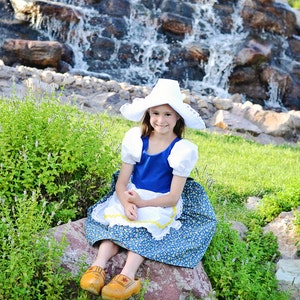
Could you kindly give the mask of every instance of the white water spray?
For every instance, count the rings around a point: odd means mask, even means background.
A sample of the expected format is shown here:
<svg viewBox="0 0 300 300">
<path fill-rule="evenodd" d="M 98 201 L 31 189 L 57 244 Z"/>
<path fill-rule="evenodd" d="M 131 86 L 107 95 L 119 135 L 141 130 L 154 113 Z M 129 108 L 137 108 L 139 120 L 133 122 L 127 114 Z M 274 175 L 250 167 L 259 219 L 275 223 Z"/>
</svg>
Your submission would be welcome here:
<svg viewBox="0 0 300 300">
<path fill-rule="evenodd" d="M 90 26 L 89 22 L 92 17 L 97 15 L 98 13 L 92 9 L 78 7 L 71 4 L 63 3 L 69 8 L 73 11 L 75 15 L 77 14 L 78 21 L 72 21 L 68 23 L 67 35 L 65 36 L 62 35 L 62 22 L 59 20 L 48 16 L 44 16 L 40 13 L 34 14 L 31 15 L 31 21 L 32 27 L 39 31 L 49 40 L 64 40 L 65 42 L 73 51 L 75 64 L 74 69 L 87 70 L 88 64 L 84 60 L 84 51 L 88 50 L 90 46 L 90 42 L 88 41 L 88 37 L 92 35 L 95 30 L 100 30 Z"/>
<path fill-rule="evenodd" d="M 209 57 L 208 61 L 204 67 L 205 75 L 202 81 L 191 81 L 187 82 L 187 85 L 191 86 L 193 90 L 201 94 L 213 94 L 220 97 L 225 98 L 229 96 L 228 89 L 228 79 L 234 67 L 234 63 L 235 51 L 248 35 L 243 32 L 243 24 L 242 19 L 240 16 L 240 11 L 243 6 L 244 0 L 238 2 L 233 14 L 231 17 L 233 21 L 231 33 L 221 33 L 220 29 L 222 25 L 221 20 L 214 13 L 213 8 L 210 1 L 208 4 L 196 7 L 194 27 L 195 32 L 199 31 L 199 28 L 203 28 L 202 32 L 206 34 L 205 40 L 199 39 L 200 34 L 187 37 L 183 43 L 188 43 L 192 42 L 201 45 L 205 45 L 209 50 Z"/>
<path fill-rule="evenodd" d="M 126 39 L 129 42 L 134 45 L 138 45 L 137 50 L 133 52 L 137 64 L 131 64 L 130 68 L 124 70 L 124 77 L 134 81 L 138 78 L 141 83 L 151 85 L 155 83 L 157 79 L 163 72 L 168 70 L 166 65 L 169 60 L 170 50 L 166 42 L 164 37 L 157 32 L 157 24 L 159 11 L 155 9 L 151 12 L 152 16 L 149 16 L 149 11 L 144 9 L 139 3 L 141 1 L 132 1 L 132 6 L 130 18 L 127 21 L 128 31 Z"/>
<path fill-rule="evenodd" d="M 268 94 L 269 98 L 265 101 L 265 104 L 266 108 L 274 109 L 278 109 L 283 110 L 284 107 L 281 100 L 281 91 L 277 82 L 271 79 L 269 83 L 269 87 Z"/>
</svg>

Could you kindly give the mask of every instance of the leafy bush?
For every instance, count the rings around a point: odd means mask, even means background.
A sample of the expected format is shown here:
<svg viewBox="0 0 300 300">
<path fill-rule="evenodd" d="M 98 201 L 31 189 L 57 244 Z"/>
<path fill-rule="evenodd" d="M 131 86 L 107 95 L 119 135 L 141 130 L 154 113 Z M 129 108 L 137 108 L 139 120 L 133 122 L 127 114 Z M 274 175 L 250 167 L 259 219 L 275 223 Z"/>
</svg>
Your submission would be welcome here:
<svg viewBox="0 0 300 300">
<path fill-rule="evenodd" d="M 279 191 L 274 194 L 269 194 L 264 196 L 256 212 L 259 217 L 261 218 L 264 223 L 272 221 L 276 217 L 283 211 L 290 211 L 296 209 L 300 204 L 300 191 L 298 183 L 292 184 L 284 190 Z"/>
<path fill-rule="evenodd" d="M 288 0 L 288 4 L 292 7 L 296 9 L 300 9 L 300 0 Z"/>
<path fill-rule="evenodd" d="M 26 193 L 20 197 L 16 197 L 13 205 L 8 201 L 1 197 L 1 202 L 0 219 L 1 217 L 0 230 L 1 245 L 0 252 L 0 299 L 62 299 L 65 284 L 70 280 L 70 276 L 60 265 L 60 259 L 66 244 L 64 243 L 57 244 L 53 237 L 45 238 L 51 221 L 52 216 L 46 212 L 46 201 L 42 199 L 38 200 L 41 196 L 33 191 L 31 195 Z"/>
<path fill-rule="evenodd" d="M 26 190 L 30 191 L 35 189 L 39 189 L 48 202 L 47 208 L 50 212 L 57 203 L 61 203 L 60 210 L 56 212 L 54 222 L 66 222 L 70 219 L 81 218 L 85 213 L 87 208 L 107 189 L 107 185 L 110 181 L 110 176 L 116 168 L 118 155 L 117 148 L 111 145 L 110 133 L 99 116 L 81 113 L 76 107 L 68 105 L 59 105 L 53 100 L 33 101 L 29 98 L 24 101 L 14 100 L 1 100 L 0 105 L 1 112 L 0 121 L 0 194 L 12 204 L 14 203 L 14 197 L 19 197 Z"/>
<path fill-rule="evenodd" d="M 272 299 L 284 300 L 288 298 L 286 294 L 277 291 L 277 283 L 274 277 L 275 268 L 275 264 L 273 260 L 277 253 L 276 241 L 272 234 L 267 235 L 263 235 L 259 228 L 250 232 L 245 241 L 241 240 L 237 232 L 230 228 L 230 223 L 221 220 L 218 224 L 216 233 L 204 257 L 203 262 L 206 271 L 215 290 L 217 299 L 239 299 L 250 300 L 255 299 L 259 300 Z"/>
</svg>

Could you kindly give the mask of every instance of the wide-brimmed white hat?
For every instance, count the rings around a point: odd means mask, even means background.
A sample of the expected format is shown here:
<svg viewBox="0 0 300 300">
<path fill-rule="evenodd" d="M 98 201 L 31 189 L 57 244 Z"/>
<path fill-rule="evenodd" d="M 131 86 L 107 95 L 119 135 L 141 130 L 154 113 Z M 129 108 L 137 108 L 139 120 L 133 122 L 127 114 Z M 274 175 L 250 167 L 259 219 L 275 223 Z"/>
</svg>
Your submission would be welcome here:
<svg viewBox="0 0 300 300">
<path fill-rule="evenodd" d="M 167 79 L 159 79 L 157 83 L 154 87 L 149 95 L 144 98 L 135 98 L 132 103 L 127 103 L 121 106 L 120 111 L 125 118 L 129 120 L 137 122 L 141 121 L 146 111 L 151 107 L 167 104 L 171 106 L 184 120 L 186 126 L 191 128 L 198 129 L 205 129 L 205 124 L 197 111 L 193 109 L 190 105 L 183 102 L 183 97 L 181 93 L 178 81 Z"/>
</svg>

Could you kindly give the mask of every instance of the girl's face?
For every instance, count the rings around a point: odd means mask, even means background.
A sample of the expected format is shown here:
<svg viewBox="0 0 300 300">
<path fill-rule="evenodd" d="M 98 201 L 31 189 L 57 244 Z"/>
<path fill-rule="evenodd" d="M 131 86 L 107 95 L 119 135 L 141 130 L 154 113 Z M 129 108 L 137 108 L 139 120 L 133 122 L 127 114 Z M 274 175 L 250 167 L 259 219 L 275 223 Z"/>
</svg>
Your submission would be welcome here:
<svg viewBox="0 0 300 300">
<path fill-rule="evenodd" d="M 154 131 L 161 133 L 169 133 L 169 132 L 173 133 L 173 128 L 174 128 L 179 117 L 175 110 L 170 106 L 167 104 L 164 105 L 156 106 L 149 109 L 150 121 L 151 126 L 153 127 Z"/>
</svg>

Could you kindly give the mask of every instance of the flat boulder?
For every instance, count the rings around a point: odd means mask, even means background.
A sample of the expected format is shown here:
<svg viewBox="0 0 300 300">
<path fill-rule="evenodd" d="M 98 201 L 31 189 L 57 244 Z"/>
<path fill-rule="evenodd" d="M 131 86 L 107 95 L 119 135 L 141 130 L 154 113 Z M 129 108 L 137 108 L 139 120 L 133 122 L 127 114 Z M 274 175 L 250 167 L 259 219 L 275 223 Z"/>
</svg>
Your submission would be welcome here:
<svg viewBox="0 0 300 300">
<path fill-rule="evenodd" d="M 53 41 L 38 41 L 32 40 L 10 39 L 5 39 L 3 46 L 3 55 L 2 59 L 6 65 L 12 65 L 17 63 L 34 67 L 41 67 L 39 68 L 51 67 L 58 68 L 60 61 L 62 57 L 63 47 L 59 42 Z"/>
<path fill-rule="evenodd" d="M 142 281 L 146 290 L 144 297 L 145 300 L 161 299 L 170 299 L 174 300 L 185 299 L 192 295 L 197 298 L 207 298 L 212 292 L 212 286 L 201 262 L 193 269 L 173 266 L 153 261 L 146 259 L 139 269 L 137 275 Z M 85 218 L 72 222 L 53 228 L 53 232 L 54 238 L 59 242 L 65 237 L 68 243 L 61 261 L 63 267 L 67 270 L 72 272 L 75 277 L 80 271 L 80 266 L 81 262 L 86 263 L 87 267 L 93 262 L 97 254 L 97 248 L 89 245 L 85 237 L 84 228 Z M 126 251 L 122 251 L 109 261 L 106 269 L 107 281 L 120 272 L 126 260 Z"/>
</svg>

